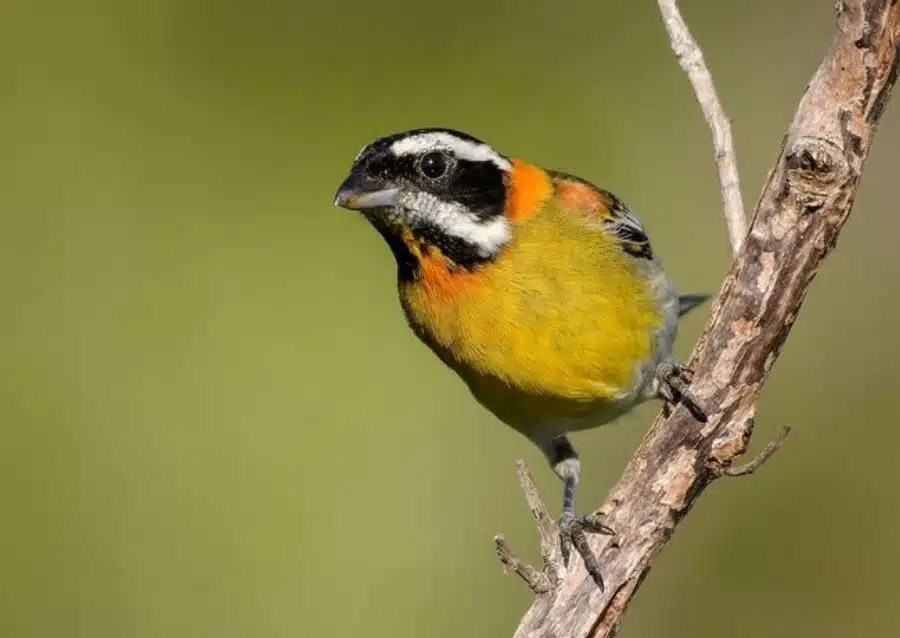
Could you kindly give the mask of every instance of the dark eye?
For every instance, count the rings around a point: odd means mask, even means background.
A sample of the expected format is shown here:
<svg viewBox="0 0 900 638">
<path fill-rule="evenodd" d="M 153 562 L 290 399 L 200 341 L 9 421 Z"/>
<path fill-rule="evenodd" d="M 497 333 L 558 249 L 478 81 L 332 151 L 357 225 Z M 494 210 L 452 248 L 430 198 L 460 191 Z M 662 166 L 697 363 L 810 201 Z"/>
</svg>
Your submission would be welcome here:
<svg viewBox="0 0 900 638">
<path fill-rule="evenodd" d="M 420 162 L 419 169 L 423 176 L 433 180 L 437 179 L 445 175 L 448 169 L 449 163 L 448 159 L 442 152 L 430 152 L 423 156 Z"/>
</svg>

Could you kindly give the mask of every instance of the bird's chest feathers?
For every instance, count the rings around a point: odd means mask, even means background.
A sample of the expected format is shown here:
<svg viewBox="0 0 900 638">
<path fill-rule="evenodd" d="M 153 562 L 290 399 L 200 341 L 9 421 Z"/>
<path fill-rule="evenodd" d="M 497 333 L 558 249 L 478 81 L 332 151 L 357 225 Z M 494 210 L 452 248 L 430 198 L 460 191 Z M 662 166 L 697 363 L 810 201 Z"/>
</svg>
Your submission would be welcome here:
<svg viewBox="0 0 900 638">
<path fill-rule="evenodd" d="M 494 395 L 505 390 L 555 401 L 585 403 L 614 398 L 629 389 L 639 362 L 650 354 L 654 328 L 660 323 L 659 309 L 647 286 L 634 276 L 633 264 L 601 233 L 564 224 L 528 223 L 521 224 L 514 239 L 495 260 L 471 272 L 454 268 L 438 254 L 421 255 L 419 276 L 416 281 L 400 283 L 400 297 L 412 328 L 448 366 L 456 370 L 482 402 L 505 400 Z M 502 406 L 488 406 L 501 413 Z"/>
</svg>

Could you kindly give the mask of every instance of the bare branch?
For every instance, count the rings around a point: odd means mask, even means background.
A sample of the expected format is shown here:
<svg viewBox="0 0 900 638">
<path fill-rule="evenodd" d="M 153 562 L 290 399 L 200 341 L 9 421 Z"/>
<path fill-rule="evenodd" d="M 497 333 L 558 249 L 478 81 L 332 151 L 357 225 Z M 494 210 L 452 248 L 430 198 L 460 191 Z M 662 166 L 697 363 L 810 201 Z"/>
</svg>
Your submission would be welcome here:
<svg viewBox="0 0 900 638">
<path fill-rule="evenodd" d="M 781 433 L 775 440 L 769 442 L 761 452 L 757 456 L 747 463 L 739 466 L 734 466 L 727 468 L 723 471 L 723 475 L 734 477 L 749 475 L 755 472 L 777 452 L 781 449 L 790 434 L 791 430 L 791 426 L 783 426 Z"/>
<path fill-rule="evenodd" d="M 497 534 L 494 539 L 498 555 L 503 565 L 508 569 L 518 574 L 534 593 L 539 595 L 546 593 L 551 590 L 551 584 L 549 578 L 543 573 L 531 566 L 521 562 L 517 555 L 513 552 L 505 538 L 502 534 Z"/>
<path fill-rule="evenodd" d="M 688 76 L 705 118 L 711 130 L 719 178 L 723 207 L 733 254 L 737 255 L 747 234 L 747 223 L 744 211 L 736 158 L 729 121 L 717 95 L 711 74 L 706 65 L 701 49 L 692 36 L 678 8 L 676 0 L 657 0 L 672 47 L 681 67 Z"/>
<path fill-rule="evenodd" d="M 516 464 L 519 481 L 538 529 L 540 540 L 540 548 L 544 566 L 544 572 L 553 587 L 557 586 L 564 570 L 561 547 L 559 541 L 559 531 L 541 498 L 532 476 L 523 460 L 518 460 Z"/>
<path fill-rule="evenodd" d="M 518 574 L 537 596 L 551 591 L 559 585 L 564 568 L 558 527 L 551 517 L 540 495 L 532 476 L 523 460 L 516 461 L 519 482 L 529 506 L 539 532 L 541 553 L 543 561 L 543 570 L 539 571 L 530 565 L 523 564 L 511 548 L 503 535 L 499 534 L 494 537 L 498 557 L 505 568 Z"/>
<path fill-rule="evenodd" d="M 751 229 L 725 281 L 688 366 L 696 372 L 690 389 L 707 410 L 708 422 L 700 425 L 683 405 L 662 413 L 645 437 L 601 509 L 617 534 L 614 538 L 593 536 L 588 541 L 599 561 L 607 588 L 601 592 L 578 560 L 573 562 L 551 594 L 539 596 L 524 616 L 515 634 L 517 638 L 603 638 L 614 635 L 629 604 L 655 559 L 706 487 L 746 451 L 761 389 L 788 336 L 809 287 L 824 259 L 831 251 L 852 208 L 875 132 L 900 70 L 900 3 L 895 0 L 841 0 L 838 5 L 837 31 L 828 54 L 806 88 L 758 202 Z M 771 450 L 735 473 L 751 472 L 780 447 L 777 440 Z"/>
</svg>

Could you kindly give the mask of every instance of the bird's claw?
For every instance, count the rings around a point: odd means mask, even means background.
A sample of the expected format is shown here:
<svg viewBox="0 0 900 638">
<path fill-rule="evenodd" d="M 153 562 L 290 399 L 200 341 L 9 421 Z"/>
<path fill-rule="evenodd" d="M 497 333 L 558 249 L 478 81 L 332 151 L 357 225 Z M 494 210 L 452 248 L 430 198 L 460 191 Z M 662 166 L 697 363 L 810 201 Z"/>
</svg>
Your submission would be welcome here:
<svg viewBox="0 0 900 638">
<path fill-rule="evenodd" d="M 582 558 L 586 569 L 601 590 L 605 589 L 598 560 L 588 544 L 586 534 L 591 533 L 596 533 L 608 535 L 615 535 L 614 530 L 602 522 L 597 514 L 578 515 L 570 509 L 565 509 L 558 522 L 560 537 L 560 546 L 564 565 L 568 568 L 573 546 Z"/>
<path fill-rule="evenodd" d="M 656 374 L 658 383 L 658 392 L 665 400 L 671 403 L 681 402 L 699 422 L 706 423 L 708 418 L 689 387 L 694 372 L 686 366 L 676 361 L 663 361 L 657 368 Z"/>
</svg>

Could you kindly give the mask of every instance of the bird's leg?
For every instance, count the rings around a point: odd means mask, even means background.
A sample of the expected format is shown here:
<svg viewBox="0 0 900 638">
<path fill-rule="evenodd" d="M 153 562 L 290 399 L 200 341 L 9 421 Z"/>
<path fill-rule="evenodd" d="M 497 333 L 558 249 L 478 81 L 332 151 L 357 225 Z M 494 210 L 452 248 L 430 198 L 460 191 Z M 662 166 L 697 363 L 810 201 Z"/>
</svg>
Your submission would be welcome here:
<svg viewBox="0 0 900 638">
<path fill-rule="evenodd" d="M 574 495 L 576 484 L 574 479 L 566 479 L 564 483 L 563 510 L 558 523 L 563 561 L 568 567 L 572 546 L 576 549 L 584 562 L 586 569 L 602 592 L 604 586 L 600 566 L 596 556 L 587 543 L 586 533 L 598 533 L 612 535 L 616 533 L 601 521 L 599 516 L 595 514 L 582 515 L 576 514 L 574 507 Z"/>
<path fill-rule="evenodd" d="M 700 423 L 707 423 L 707 417 L 688 385 L 693 377 L 693 371 L 677 361 L 668 360 L 660 363 L 656 370 L 656 384 L 657 394 L 663 399 L 671 403 L 681 402 Z"/>
<path fill-rule="evenodd" d="M 562 513 L 558 521 L 562 556 L 564 564 L 568 566 L 573 545 L 581 557 L 587 570 L 602 591 L 604 587 L 599 562 L 587 542 L 586 533 L 615 534 L 613 530 L 603 523 L 597 514 L 580 515 L 575 512 L 575 493 L 579 479 L 580 463 L 577 454 L 568 439 L 564 435 L 542 442 L 541 446 L 556 473 L 564 482 Z"/>
</svg>

